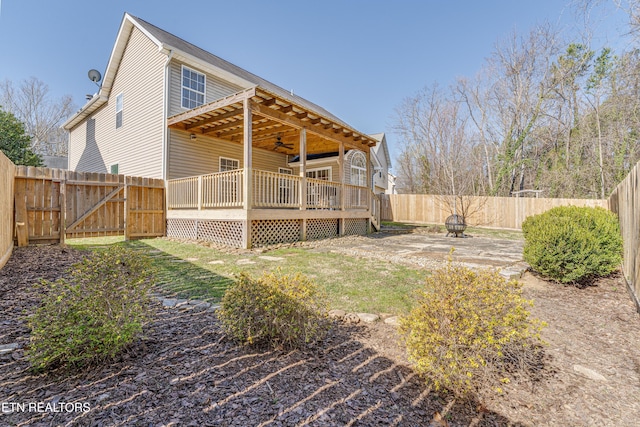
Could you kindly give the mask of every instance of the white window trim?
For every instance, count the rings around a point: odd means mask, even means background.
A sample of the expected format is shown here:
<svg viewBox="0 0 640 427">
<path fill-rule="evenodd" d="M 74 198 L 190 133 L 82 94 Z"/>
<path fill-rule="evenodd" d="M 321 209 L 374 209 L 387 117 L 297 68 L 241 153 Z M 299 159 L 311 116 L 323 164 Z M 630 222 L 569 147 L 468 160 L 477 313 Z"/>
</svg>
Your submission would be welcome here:
<svg viewBox="0 0 640 427">
<path fill-rule="evenodd" d="M 278 167 L 278 173 L 284 174 L 293 175 L 293 169 L 289 168 Z"/>
<path fill-rule="evenodd" d="M 123 92 L 120 92 L 120 93 L 116 95 L 115 109 L 116 119 L 116 129 L 123 127 L 123 119 L 122 117 L 120 126 L 117 126 L 117 117 L 118 113 L 122 113 L 123 116 L 124 104 L 124 99 Z M 118 110 L 118 98 L 122 99 L 121 100 L 120 103 L 120 107 Z"/>
<path fill-rule="evenodd" d="M 180 106 L 185 111 L 192 109 L 193 108 L 183 107 L 183 97 L 182 92 L 185 87 L 183 83 L 184 70 L 186 69 L 193 72 L 200 74 L 204 76 L 204 91 L 202 92 L 203 98 L 203 104 L 202 105 L 206 104 L 207 100 L 206 94 L 207 84 L 207 78 L 206 73 L 202 72 L 190 67 L 186 66 L 183 64 L 181 65 L 180 82 L 180 94 L 179 92 Z M 202 93 L 200 92 L 188 87 L 186 89 L 193 91 L 197 93 Z"/>
<path fill-rule="evenodd" d="M 350 172 L 350 177 L 351 185 L 363 186 L 367 187 L 367 175 L 366 160 L 366 156 L 364 153 L 357 151 L 359 152 L 355 152 L 351 159 Z M 359 171 L 358 176 L 364 176 L 364 185 L 359 182 L 354 184 L 353 179 L 356 174 L 353 173 L 354 169 Z M 357 158 L 361 159 L 359 160 L 364 160 L 365 167 L 355 165 L 353 161 Z"/>
<path fill-rule="evenodd" d="M 327 170 L 329 171 L 328 176 L 328 181 L 331 182 L 333 181 L 332 176 L 332 167 L 328 166 L 330 167 L 322 167 L 318 168 L 308 169 L 305 171 L 305 175 L 310 172 L 315 172 L 323 170 Z M 316 179 L 318 178 L 313 178 Z"/>
<path fill-rule="evenodd" d="M 222 169 L 222 162 L 223 160 L 236 162 L 238 166 L 235 170 L 241 169 L 240 168 L 240 163 L 238 159 L 224 157 L 220 156 L 219 158 L 219 162 L 218 166 L 219 166 L 218 170 L 219 172 L 223 172 Z"/>
</svg>

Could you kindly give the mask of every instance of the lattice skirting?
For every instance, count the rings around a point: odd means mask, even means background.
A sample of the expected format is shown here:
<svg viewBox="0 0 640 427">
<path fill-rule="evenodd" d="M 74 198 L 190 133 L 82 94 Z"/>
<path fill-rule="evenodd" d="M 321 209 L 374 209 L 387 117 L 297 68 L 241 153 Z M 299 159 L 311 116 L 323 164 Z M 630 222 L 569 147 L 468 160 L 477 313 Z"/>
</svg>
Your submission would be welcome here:
<svg viewBox="0 0 640 427">
<path fill-rule="evenodd" d="M 235 247 L 243 247 L 243 225 L 241 221 L 222 221 L 202 220 L 198 222 L 198 239 L 227 245 Z"/>
<path fill-rule="evenodd" d="M 344 219 L 344 235 L 366 235 L 368 228 L 368 219 Z"/>
<path fill-rule="evenodd" d="M 191 219 L 168 219 L 167 224 L 166 231 L 167 237 L 171 237 L 178 238 L 195 240 L 197 237 L 197 232 L 196 221 Z"/>
<path fill-rule="evenodd" d="M 319 240 L 334 237 L 338 235 L 338 219 L 308 219 L 307 222 L 307 240 Z"/>
<path fill-rule="evenodd" d="M 289 243 L 299 241 L 301 234 L 301 228 L 302 220 L 253 220 L 251 225 L 252 247 L 257 247 L 280 243 Z"/>
<path fill-rule="evenodd" d="M 234 247 L 242 247 L 243 243 L 242 238 L 242 221 L 219 221 L 207 220 L 185 219 L 169 219 L 167 222 L 167 236 L 171 237 L 195 240 L 202 240 L 226 245 Z"/>
<path fill-rule="evenodd" d="M 243 221 L 227 221 L 184 219 L 167 219 L 167 236 L 184 239 L 201 240 L 217 243 L 239 248 L 243 247 Z M 251 225 L 251 236 L 252 248 L 281 243 L 291 243 L 301 240 L 302 220 L 292 219 L 288 220 L 252 220 Z M 307 240 L 318 240 L 338 236 L 338 219 L 308 219 L 307 224 Z M 344 235 L 366 235 L 368 228 L 368 219 L 344 219 Z"/>
</svg>

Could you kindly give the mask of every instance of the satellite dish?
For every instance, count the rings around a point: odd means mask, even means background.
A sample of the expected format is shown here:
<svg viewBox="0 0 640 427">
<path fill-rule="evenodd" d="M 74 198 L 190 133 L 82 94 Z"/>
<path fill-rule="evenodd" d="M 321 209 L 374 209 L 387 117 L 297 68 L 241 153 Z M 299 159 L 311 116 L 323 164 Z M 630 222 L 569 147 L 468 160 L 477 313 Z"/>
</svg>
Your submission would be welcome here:
<svg viewBox="0 0 640 427">
<path fill-rule="evenodd" d="M 92 69 L 88 71 L 88 76 L 90 80 L 97 84 L 101 79 L 102 77 L 99 71 L 95 70 L 96 69 Z"/>
</svg>

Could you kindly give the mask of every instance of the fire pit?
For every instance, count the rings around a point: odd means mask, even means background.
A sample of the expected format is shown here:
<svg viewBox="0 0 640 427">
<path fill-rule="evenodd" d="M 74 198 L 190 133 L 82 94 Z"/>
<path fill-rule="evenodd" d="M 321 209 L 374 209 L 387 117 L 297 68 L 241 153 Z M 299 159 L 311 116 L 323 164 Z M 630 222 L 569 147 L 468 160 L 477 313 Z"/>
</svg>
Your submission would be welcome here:
<svg viewBox="0 0 640 427">
<path fill-rule="evenodd" d="M 454 214 L 446 218 L 445 225 L 448 231 L 447 236 L 452 234 L 454 238 L 455 237 L 465 237 L 464 232 L 467 226 L 464 218 L 462 215 Z"/>
</svg>

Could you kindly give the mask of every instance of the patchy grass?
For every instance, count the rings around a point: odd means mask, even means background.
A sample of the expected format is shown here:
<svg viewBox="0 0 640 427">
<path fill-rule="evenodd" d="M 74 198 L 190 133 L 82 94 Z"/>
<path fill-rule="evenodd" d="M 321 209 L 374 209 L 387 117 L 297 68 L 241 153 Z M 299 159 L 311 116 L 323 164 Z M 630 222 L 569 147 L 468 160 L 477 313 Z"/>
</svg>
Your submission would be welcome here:
<svg viewBox="0 0 640 427">
<path fill-rule="evenodd" d="M 465 231 L 465 234 L 480 237 L 488 237 L 511 240 L 524 240 L 523 233 L 519 230 L 490 228 L 473 226 L 469 226 Z M 383 221 L 382 226 L 410 231 L 434 233 L 446 233 L 446 227 L 442 224 L 407 223 L 399 222 Z"/>
<path fill-rule="evenodd" d="M 108 237 L 110 238 L 68 240 L 67 244 L 81 249 L 98 250 L 113 244 L 126 246 L 144 253 L 152 259 L 153 266 L 157 271 L 158 284 L 164 292 L 182 298 L 190 298 L 206 300 L 213 302 L 219 301 L 228 287 L 239 273 L 244 272 L 257 276 L 280 267 L 285 274 L 299 272 L 308 276 L 325 289 L 330 298 L 330 307 L 355 312 L 385 313 L 400 314 L 408 313 L 412 305 L 413 291 L 422 285 L 425 272 L 392 263 L 353 257 L 342 254 L 315 252 L 302 248 L 291 248 L 281 249 L 262 254 L 254 253 L 234 254 L 221 251 L 194 243 L 184 243 L 162 238 L 130 241 Z"/>
</svg>

